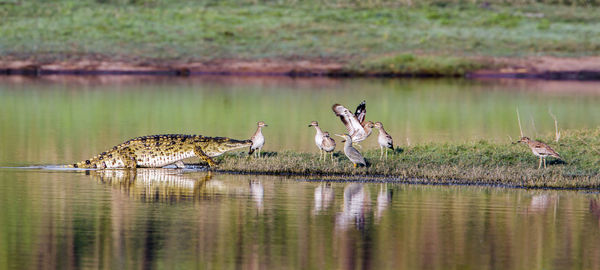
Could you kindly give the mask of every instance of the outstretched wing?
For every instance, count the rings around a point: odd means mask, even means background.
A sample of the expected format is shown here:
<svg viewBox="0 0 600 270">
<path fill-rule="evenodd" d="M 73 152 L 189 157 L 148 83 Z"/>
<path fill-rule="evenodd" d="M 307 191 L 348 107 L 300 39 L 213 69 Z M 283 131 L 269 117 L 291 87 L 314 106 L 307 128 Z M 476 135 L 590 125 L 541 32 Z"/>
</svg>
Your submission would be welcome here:
<svg viewBox="0 0 600 270">
<path fill-rule="evenodd" d="M 338 115 L 345 126 L 350 136 L 352 136 L 357 132 L 365 132 L 363 127 L 355 115 L 351 113 L 348 109 L 343 106 L 339 104 L 333 104 L 332 109 L 336 115 L 337 117 Z"/>
<path fill-rule="evenodd" d="M 354 114 L 358 121 L 358 122 L 362 124 L 364 122 L 366 114 L 366 102 L 364 99 L 357 107 L 355 112 Z"/>
</svg>

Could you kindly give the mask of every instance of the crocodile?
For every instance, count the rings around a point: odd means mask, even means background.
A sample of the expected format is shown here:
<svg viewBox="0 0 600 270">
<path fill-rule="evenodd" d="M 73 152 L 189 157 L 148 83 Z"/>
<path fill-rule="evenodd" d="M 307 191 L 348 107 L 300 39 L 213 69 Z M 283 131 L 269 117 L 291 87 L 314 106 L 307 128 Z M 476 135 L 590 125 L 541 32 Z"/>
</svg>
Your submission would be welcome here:
<svg viewBox="0 0 600 270">
<path fill-rule="evenodd" d="M 183 167 L 183 159 L 189 158 L 194 156 L 207 163 L 211 168 L 217 164 L 212 158 L 231 150 L 252 146 L 252 140 L 239 140 L 223 137 L 207 137 L 199 135 L 166 134 L 164 135 L 153 135 L 140 137 L 129 140 L 91 158 L 68 166 L 75 168 L 97 168 L 95 169 L 132 168 L 142 167 L 151 168 L 157 168 L 169 165 L 174 164 L 178 167 Z"/>
</svg>

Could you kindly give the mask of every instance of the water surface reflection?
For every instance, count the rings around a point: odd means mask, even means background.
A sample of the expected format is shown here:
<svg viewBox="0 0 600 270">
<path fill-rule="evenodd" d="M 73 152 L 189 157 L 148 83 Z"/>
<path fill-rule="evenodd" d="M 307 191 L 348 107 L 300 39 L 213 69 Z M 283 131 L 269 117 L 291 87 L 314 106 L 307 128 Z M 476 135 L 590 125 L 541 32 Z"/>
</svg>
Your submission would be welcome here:
<svg viewBox="0 0 600 270">
<path fill-rule="evenodd" d="M 309 79 L 303 78 L 228 77 L 154 78 L 121 76 L 116 78 L 104 77 L 45 77 L 37 79 L 12 77 L 0 78 L 0 166 L 28 166 L 34 164 L 63 164 L 84 160 L 127 140 L 144 135 L 177 133 L 238 138 L 249 138 L 255 130 L 257 121 L 266 121 L 270 127 L 263 132 L 266 138 L 265 151 L 286 151 L 317 152 L 314 142 L 314 131 L 305 126 L 316 119 L 322 128 L 332 134 L 345 132 L 344 126 L 331 110 L 332 103 L 340 103 L 352 109 L 362 100 L 367 100 L 367 120 L 382 121 L 398 147 L 428 142 L 457 142 L 485 140 L 507 142 L 515 139 L 520 130 L 515 118 L 515 108 L 519 108 L 523 122 L 523 132 L 532 137 L 554 134 L 554 122 L 548 112 L 555 114 L 561 129 L 593 128 L 600 125 L 600 118 L 589 116 L 600 115 L 600 88 L 598 83 L 585 82 L 511 81 L 360 79 L 343 80 L 328 78 Z M 369 138 L 362 143 L 365 149 L 379 149 L 376 138 Z"/>
<path fill-rule="evenodd" d="M 209 268 L 344 269 L 367 268 L 377 269 L 520 268 L 600 268 L 600 262 L 599 195 L 579 192 L 533 191 L 478 187 L 450 187 L 383 184 L 327 182 L 304 182 L 284 177 L 231 175 L 183 170 L 157 169 L 89 171 L 85 172 L 0 169 L 0 222 L 0 262 L 8 268 Z"/>
</svg>

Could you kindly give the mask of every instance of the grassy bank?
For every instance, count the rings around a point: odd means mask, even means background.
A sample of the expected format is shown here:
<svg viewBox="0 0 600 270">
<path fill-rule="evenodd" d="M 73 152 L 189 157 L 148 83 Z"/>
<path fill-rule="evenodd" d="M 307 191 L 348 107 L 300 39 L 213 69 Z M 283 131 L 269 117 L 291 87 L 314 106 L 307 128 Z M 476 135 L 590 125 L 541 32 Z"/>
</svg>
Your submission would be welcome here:
<svg viewBox="0 0 600 270">
<path fill-rule="evenodd" d="M 42 63 L 47 62 L 89 59 L 132 62 L 149 65 L 171 61 L 184 62 L 207 62 L 222 59 L 277 59 L 281 60 L 316 59 L 343 63 L 345 71 L 353 73 L 421 73 L 459 75 L 467 71 L 494 66 L 490 58 L 551 55 L 577 57 L 600 54 L 600 8 L 589 1 L 560 2 L 568 5 L 553 5 L 551 1 L 534 1 L 489 1 L 462 3 L 458 1 L 325 1 L 188 1 L 90 1 L 59 0 L 55 1 L 20 1 L 15 4 L 5 1 L 0 6 L 0 59 L 9 60 L 34 60 Z"/>
<path fill-rule="evenodd" d="M 259 159 L 248 159 L 244 153 L 223 156 L 218 170 L 236 172 L 266 174 L 296 174 L 311 177 L 322 177 L 326 179 L 347 179 L 384 178 L 395 180 L 421 180 L 426 183 L 452 183 L 506 185 L 511 186 L 545 188 L 600 188 L 600 129 L 591 130 L 563 131 L 559 143 L 554 143 L 550 137 L 542 138 L 564 157 L 564 162 L 548 158 L 548 169 L 537 169 L 538 158 L 534 156 L 526 145 L 508 143 L 498 144 L 485 141 L 460 144 L 430 144 L 402 147 L 389 156 L 387 161 L 379 161 L 379 151 L 372 150 L 362 151 L 366 158 L 371 164 L 368 168 L 355 168 L 339 150 L 334 157 L 334 163 L 318 161 L 318 154 L 285 152 L 281 153 L 267 153 L 266 157 Z"/>
</svg>

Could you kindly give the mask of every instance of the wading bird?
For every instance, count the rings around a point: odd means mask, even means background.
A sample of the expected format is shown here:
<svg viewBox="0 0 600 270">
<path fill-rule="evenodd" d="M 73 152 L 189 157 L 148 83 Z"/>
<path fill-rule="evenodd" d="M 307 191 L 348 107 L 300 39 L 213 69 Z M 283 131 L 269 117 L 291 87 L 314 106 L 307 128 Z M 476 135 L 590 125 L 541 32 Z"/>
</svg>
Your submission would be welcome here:
<svg viewBox="0 0 600 270">
<path fill-rule="evenodd" d="M 342 135 L 336 134 L 335 135 L 346 139 L 341 142 L 345 142 L 344 147 L 344 153 L 349 159 L 353 164 L 355 168 L 356 168 L 358 164 L 365 166 L 366 166 L 366 162 L 364 158 L 360 152 L 355 148 L 352 145 L 353 141 L 351 136 L 347 134 Z"/>
<path fill-rule="evenodd" d="M 261 121 L 257 122 L 257 129 L 253 136 L 251 138 L 252 144 L 250 147 L 248 154 L 250 155 L 258 149 L 258 150 L 255 155 L 260 158 L 260 152 L 265 142 L 265 139 L 262 133 L 262 127 L 265 127 L 269 125 L 266 125 L 264 121 Z"/>
<path fill-rule="evenodd" d="M 310 127 L 315 127 L 316 130 L 315 141 L 316 146 L 319 148 L 320 154 L 320 159 L 323 155 L 323 150 L 322 146 L 323 138 L 323 133 L 319 126 L 317 121 L 313 121 L 307 126 Z"/>
<path fill-rule="evenodd" d="M 555 157 L 559 159 L 562 159 L 558 153 L 549 146 L 547 144 L 533 140 L 527 137 L 523 137 L 518 141 L 516 143 L 522 142 L 527 144 L 531 150 L 533 154 L 539 157 L 539 164 L 538 169 L 540 169 L 543 161 L 544 168 L 546 168 L 546 157 L 551 156 Z"/>
<path fill-rule="evenodd" d="M 328 154 L 326 153 L 331 153 L 331 160 L 333 163 L 333 152 L 336 146 L 336 144 L 332 137 L 331 139 L 329 132 L 324 132 L 323 134 L 322 145 L 322 149 L 325 153 L 325 155 Z M 326 156 L 323 157 L 325 158 Z"/>
<path fill-rule="evenodd" d="M 353 114 L 345 107 L 339 104 L 335 104 L 331 107 L 334 112 L 341 120 L 345 126 L 354 143 L 360 142 L 364 140 L 371 134 L 374 124 L 370 121 L 365 121 L 366 111 L 366 101 L 362 101 L 357 108 L 355 113 Z"/>
<path fill-rule="evenodd" d="M 393 151 L 393 140 L 391 136 L 385 131 L 383 126 L 381 122 L 376 122 L 373 126 L 379 130 L 378 142 L 380 146 L 381 152 L 380 159 L 384 158 L 383 157 L 383 150 L 385 147 L 385 157 L 387 160 L 387 153 L 388 149 L 392 149 Z"/>
</svg>

